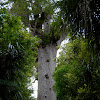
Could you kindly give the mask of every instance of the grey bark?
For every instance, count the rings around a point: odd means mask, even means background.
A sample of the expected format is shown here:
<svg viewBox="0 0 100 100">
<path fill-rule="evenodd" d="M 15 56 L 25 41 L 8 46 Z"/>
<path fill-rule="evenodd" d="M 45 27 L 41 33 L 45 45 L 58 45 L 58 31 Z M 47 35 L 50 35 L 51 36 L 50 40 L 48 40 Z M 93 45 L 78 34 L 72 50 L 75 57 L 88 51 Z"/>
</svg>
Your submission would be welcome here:
<svg viewBox="0 0 100 100">
<path fill-rule="evenodd" d="M 56 66 L 56 62 L 52 60 L 56 57 L 57 49 L 57 45 L 60 45 L 61 41 L 64 40 L 65 36 L 62 36 L 59 40 L 59 42 L 58 40 L 56 45 L 56 43 L 54 44 L 50 44 L 45 47 L 46 48 L 39 47 L 38 52 L 38 63 L 39 61 L 38 71 L 39 75 L 38 73 L 38 96 L 37 100 L 56 100 L 56 94 L 53 89 L 53 86 L 55 82 L 54 81 L 52 77 L 52 75 L 54 71 Z"/>
<path fill-rule="evenodd" d="M 39 64 L 38 69 L 39 74 L 38 75 L 38 100 L 56 100 L 56 95 L 54 91 L 53 90 L 54 80 L 52 79 L 52 75 L 54 71 L 56 64 L 56 62 L 52 60 L 56 57 L 56 55 L 57 49 L 55 44 L 52 44 L 48 45 L 44 48 L 40 47 L 38 50 L 38 60 Z"/>
</svg>

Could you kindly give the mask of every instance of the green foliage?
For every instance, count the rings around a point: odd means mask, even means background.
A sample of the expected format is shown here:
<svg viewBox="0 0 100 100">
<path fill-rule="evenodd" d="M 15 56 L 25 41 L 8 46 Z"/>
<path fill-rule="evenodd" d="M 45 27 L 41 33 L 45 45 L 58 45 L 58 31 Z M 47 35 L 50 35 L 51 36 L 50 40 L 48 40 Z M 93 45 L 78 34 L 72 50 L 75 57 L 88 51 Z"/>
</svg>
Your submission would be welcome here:
<svg viewBox="0 0 100 100">
<path fill-rule="evenodd" d="M 51 4 L 49 0 L 35 0 L 33 3 L 33 0 L 8 0 L 10 1 L 14 1 L 11 11 L 14 15 L 20 16 L 23 22 L 27 27 L 29 24 L 34 25 L 34 23 L 37 23 L 41 26 L 46 19 L 47 17 L 43 20 L 41 20 L 42 17 L 39 18 L 39 14 L 42 15 L 42 11 L 43 12 L 47 13 L 48 16 L 49 12 L 52 16 L 54 9 L 56 12 L 56 8 L 60 10 L 59 11 L 56 16 L 55 14 L 53 20 L 51 24 L 51 26 L 50 33 L 44 33 L 42 37 L 42 44 L 44 48 L 47 44 L 53 43 L 51 42 L 56 43 L 56 42 L 62 34 L 67 33 L 69 31 L 71 37 L 70 41 L 64 49 L 63 47 L 63 53 L 62 51 L 61 55 L 57 61 L 58 65 L 55 72 L 54 73 L 54 78 L 56 82 L 55 87 L 55 88 L 57 92 L 57 99 L 60 100 L 75 100 L 73 99 L 80 100 L 98 100 L 100 97 L 99 98 L 100 92 L 100 88 L 99 84 L 100 84 L 99 78 L 100 78 L 99 72 L 100 62 L 99 64 L 100 59 L 99 54 L 100 56 L 100 33 L 99 29 L 100 25 L 100 16 L 99 11 L 100 0 L 58 0 L 55 4 L 55 10 L 52 6 L 52 2 Z M 33 20 L 31 24 L 29 21 L 29 15 L 31 15 L 32 13 L 35 17 L 36 15 L 34 22 Z M 5 30 L 6 31 L 11 29 L 6 26 L 9 26 L 8 24 L 5 24 L 6 27 Z M 2 49 L 6 51 L 7 48 L 7 46 L 3 45 L 6 49 Z M 4 37 L 9 38 L 9 34 Z M 31 7 L 32 10 L 29 10 L 28 7 Z M 82 35 L 84 35 L 84 40 L 82 36 Z M 16 46 L 16 44 L 18 43 L 14 42 Z M 67 32 L 66 31 L 66 26 L 67 28 Z M 1 38 L 0 38 L 1 41 L 3 39 Z M 25 43 L 19 42 L 23 44 Z M 39 28 L 35 29 L 38 30 Z M 9 44 L 12 45 L 12 43 Z"/>
<path fill-rule="evenodd" d="M 56 10 L 59 9 L 59 12 L 57 14 L 63 19 L 64 23 L 66 23 L 67 27 L 67 31 L 68 30 L 76 34 L 73 34 L 73 36 L 76 35 L 83 35 L 84 33 L 84 37 L 88 39 L 90 41 L 91 41 L 93 37 L 94 37 L 94 39 L 96 40 L 92 41 L 92 44 L 94 51 L 96 51 L 96 55 L 100 55 L 99 50 L 100 50 L 99 48 L 100 42 L 99 44 L 100 37 L 100 33 L 99 29 L 100 25 L 99 23 L 100 17 L 98 8 L 100 8 L 99 6 L 100 4 L 100 0 L 60 0 L 56 2 L 55 5 Z M 94 50 L 94 45 L 95 45 L 95 49 Z"/>
<path fill-rule="evenodd" d="M 30 24 L 29 19 L 29 18 L 33 18 L 30 20 L 34 20 L 36 15 L 37 17 L 36 16 L 37 20 L 39 18 L 39 14 L 43 14 L 41 13 L 44 12 L 50 15 L 54 14 L 53 13 L 53 9 L 52 4 L 49 0 L 33 0 L 35 1 L 31 0 L 8 0 L 12 2 L 13 2 L 12 8 L 11 8 L 10 12 L 14 15 L 21 16 L 22 22 L 23 20 L 24 25 L 29 26 L 29 22 Z"/>
<path fill-rule="evenodd" d="M 100 59 L 96 60 L 97 59 L 93 57 L 93 53 L 90 47 L 92 46 L 89 43 L 88 45 L 88 40 L 83 38 L 78 38 L 73 40 L 72 40 L 63 47 L 62 48 L 62 52 L 61 50 L 60 55 L 57 59 L 56 57 L 57 64 L 57 68 L 56 66 L 55 71 L 53 75 L 55 82 L 54 89 L 56 90 L 57 94 L 57 100 L 99 100 L 100 98 L 100 85 L 99 77 L 100 79 L 99 72 L 99 68 L 100 68 L 99 64 L 97 64 L 100 60 Z"/>
<path fill-rule="evenodd" d="M 21 20 L 23 21 L 24 25 L 28 26 L 29 22 L 29 15 L 33 12 L 27 8 L 31 6 L 30 5 L 28 1 L 22 0 L 10 0 L 8 1 L 13 1 L 14 2 L 10 11 L 13 15 L 20 16 L 21 16 Z M 23 5 L 23 6 L 22 7 L 22 5 Z"/>
<path fill-rule="evenodd" d="M 63 25 L 63 22 L 60 16 L 56 17 L 55 15 L 53 18 L 53 22 L 51 24 L 50 30 L 53 35 L 54 33 L 54 35 L 56 39 L 58 35 L 59 37 L 61 34 Z M 59 35 L 59 34 L 60 34 L 60 35 Z"/>
<path fill-rule="evenodd" d="M 24 26 L 21 21 L 20 17 L 12 16 L 9 14 L 5 8 L 1 9 L 0 10 L 0 98 L 2 98 L 2 100 L 32 100 L 32 98 L 30 98 L 32 91 L 33 90 L 28 89 L 28 85 L 30 85 L 30 77 L 35 74 L 33 66 L 35 66 L 35 62 L 37 54 L 37 50 L 38 42 L 39 39 L 35 36 L 36 37 L 30 37 L 30 33 L 27 32 Z"/>
<path fill-rule="evenodd" d="M 45 47 L 46 45 L 51 43 L 51 38 L 50 33 L 44 33 L 42 37 L 42 46 Z"/>
<path fill-rule="evenodd" d="M 60 100 L 99 100 L 100 98 L 100 83 L 99 78 L 100 78 L 99 74 L 100 62 L 100 56 L 99 58 L 100 52 L 100 41 L 99 43 L 100 37 L 100 33 L 99 29 L 100 25 L 99 23 L 100 17 L 98 7 L 99 9 L 100 0 L 60 0 L 56 2 L 55 5 L 58 10 L 59 7 L 59 11 L 58 13 L 61 19 L 63 19 L 63 22 L 66 23 L 67 29 L 70 33 L 70 41 L 66 46 L 61 49 L 63 50 L 61 53 L 59 58 L 57 58 L 57 64 L 58 64 L 53 75 L 56 82 L 54 88 L 56 89 L 57 93 L 57 99 Z M 97 17 L 98 15 L 98 19 Z M 84 35 L 84 39 L 83 37 Z"/>
<path fill-rule="evenodd" d="M 52 43 L 56 44 L 56 43 L 59 38 L 58 34 L 56 35 L 51 32 L 49 33 L 50 32 L 46 33 L 43 33 L 42 38 L 42 47 L 47 47 L 45 46 L 51 44 L 49 43 L 54 44 Z"/>
<path fill-rule="evenodd" d="M 38 31 L 41 27 L 42 29 L 42 25 L 44 22 L 45 21 L 48 19 L 48 16 L 52 16 L 53 12 L 54 12 L 53 7 L 53 5 L 51 1 L 49 0 L 33 0 L 35 1 L 31 0 L 27 1 L 28 0 L 20 0 L 22 1 L 18 0 L 10 0 L 8 1 L 14 2 L 10 11 L 13 15 L 15 15 L 20 16 L 25 26 L 29 26 L 35 30 L 34 35 L 35 34 L 36 34 L 40 33 Z M 44 48 L 48 43 L 49 45 L 52 41 L 53 38 L 53 42 L 54 41 L 58 39 L 57 32 L 55 34 L 52 32 L 48 33 L 44 33 L 43 31 L 42 41 L 44 42 L 42 44 Z M 29 20 L 29 18 L 30 17 L 33 19 Z M 58 26 L 56 25 L 55 25 L 56 27 Z M 20 6 L 23 5 L 25 6 Z M 34 28 L 35 26 L 35 29 Z M 52 29 L 53 31 L 53 28 Z"/>
<path fill-rule="evenodd" d="M 59 17 L 56 17 L 54 16 L 52 21 L 50 25 L 50 32 L 46 33 L 43 33 L 42 38 L 42 43 L 43 47 L 44 47 L 49 44 L 52 43 L 56 43 L 59 39 L 61 35 L 63 25 L 63 21 L 62 20 L 59 15 Z"/>
</svg>

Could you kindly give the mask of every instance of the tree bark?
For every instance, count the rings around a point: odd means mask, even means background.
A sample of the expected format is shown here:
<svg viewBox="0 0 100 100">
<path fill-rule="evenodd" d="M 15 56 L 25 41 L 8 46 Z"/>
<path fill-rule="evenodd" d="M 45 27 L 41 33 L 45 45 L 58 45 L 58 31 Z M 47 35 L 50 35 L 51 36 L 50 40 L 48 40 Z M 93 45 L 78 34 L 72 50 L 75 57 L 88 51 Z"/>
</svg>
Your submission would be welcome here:
<svg viewBox="0 0 100 100">
<path fill-rule="evenodd" d="M 54 80 L 52 79 L 52 75 L 55 69 L 56 63 L 56 62 L 52 60 L 56 57 L 57 47 L 56 49 L 56 44 L 50 44 L 45 47 L 46 48 L 39 47 L 38 52 L 38 63 L 39 61 L 38 72 L 39 72 L 38 75 L 38 99 L 36 100 L 56 100 L 56 95 L 54 91 L 53 90 Z"/>
</svg>

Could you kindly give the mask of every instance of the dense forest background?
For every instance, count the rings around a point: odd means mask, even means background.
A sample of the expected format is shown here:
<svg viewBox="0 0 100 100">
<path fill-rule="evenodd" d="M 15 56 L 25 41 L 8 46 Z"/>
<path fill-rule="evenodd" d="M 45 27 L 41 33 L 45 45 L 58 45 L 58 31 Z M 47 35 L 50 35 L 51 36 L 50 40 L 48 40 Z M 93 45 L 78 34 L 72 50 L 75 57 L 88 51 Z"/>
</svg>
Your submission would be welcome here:
<svg viewBox="0 0 100 100">
<path fill-rule="evenodd" d="M 99 30 L 100 24 L 100 0 L 61 0 L 57 1 L 53 0 L 9 0 L 6 2 L 1 2 L 0 5 L 0 100 L 35 100 L 31 96 L 32 90 L 29 90 L 28 87 L 30 83 L 30 77 L 36 74 L 33 66 L 37 66 L 37 50 L 41 45 L 43 49 L 49 44 L 54 44 L 62 37 L 63 33 L 69 40 L 62 49 L 58 58 L 55 58 L 57 65 L 54 72 L 52 77 L 55 79 L 54 91 L 56 91 L 56 96 L 57 100 L 100 100 L 100 28 Z M 49 21 L 49 32 L 44 26 L 43 28 L 44 22 Z M 25 29 L 29 28 L 30 33 Z M 9 8 L 9 5 L 13 6 Z M 7 7 L 8 4 L 8 9 Z"/>
</svg>

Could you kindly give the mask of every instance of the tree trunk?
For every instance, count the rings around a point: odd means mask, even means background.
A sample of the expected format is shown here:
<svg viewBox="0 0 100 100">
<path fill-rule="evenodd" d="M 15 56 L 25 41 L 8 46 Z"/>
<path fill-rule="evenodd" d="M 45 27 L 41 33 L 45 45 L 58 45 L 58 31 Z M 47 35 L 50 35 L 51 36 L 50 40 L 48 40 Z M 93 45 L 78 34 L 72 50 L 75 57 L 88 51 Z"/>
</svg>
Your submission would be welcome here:
<svg viewBox="0 0 100 100">
<path fill-rule="evenodd" d="M 66 32 L 63 32 L 63 33 L 60 37 L 58 41 L 56 41 L 58 40 L 54 41 L 52 39 L 51 44 L 49 44 L 44 47 L 42 46 L 42 42 L 45 42 L 43 41 L 42 40 L 38 49 L 38 64 L 39 62 L 38 71 L 38 96 L 37 100 L 56 100 L 56 94 L 53 90 L 54 81 L 52 77 L 52 75 L 55 69 L 56 63 L 56 62 L 52 60 L 56 57 L 57 50 L 56 46 L 59 45 L 60 45 L 61 41 L 65 38 L 65 34 L 64 33 Z M 36 22 L 34 23 L 36 23 L 35 27 L 33 24 L 34 28 L 33 26 L 31 30 L 33 35 L 36 35 L 34 34 L 38 35 L 38 37 L 42 39 L 43 38 L 42 25 L 44 25 L 44 30 L 43 28 L 44 33 L 50 33 L 50 15 L 48 15 L 48 16 L 43 24 L 40 25 L 40 23 Z M 37 28 L 39 29 L 37 30 L 36 26 L 38 26 L 38 23 L 41 27 Z"/>
<path fill-rule="evenodd" d="M 56 95 L 54 91 L 53 90 L 54 80 L 52 79 L 52 75 L 55 69 L 56 63 L 56 62 L 52 60 L 56 57 L 57 47 L 56 49 L 56 44 L 50 44 L 45 47 L 46 48 L 39 47 L 38 52 L 38 60 L 39 64 L 38 69 L 39 74 L 38 75 L 38 100 L 56 100 Z"/>
</svg>

